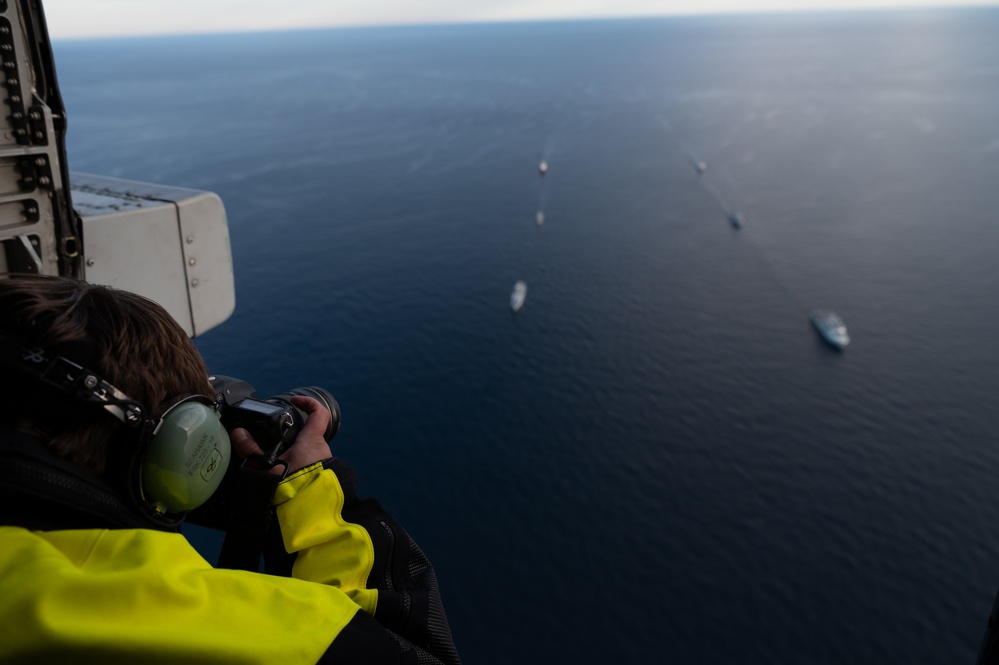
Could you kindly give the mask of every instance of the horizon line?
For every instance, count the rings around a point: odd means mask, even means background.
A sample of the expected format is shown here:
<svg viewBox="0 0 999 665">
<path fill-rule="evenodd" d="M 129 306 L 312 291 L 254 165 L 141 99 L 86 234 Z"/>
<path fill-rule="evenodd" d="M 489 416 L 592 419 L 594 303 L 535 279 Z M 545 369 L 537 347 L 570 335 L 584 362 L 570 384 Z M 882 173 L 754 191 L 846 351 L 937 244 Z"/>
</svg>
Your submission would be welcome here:
<svg viewBox="0 0 999 665">
<path fill-rule="evenodd" d="M 535 23 L 612 21 L 619 20 L 676 19 L 706 17 L 739 17 L 778 16 L 890 12 L 947 11 L 978 9 L 999 9 L 999 0 L 972 1 L 950 4 L 943 0 L 924 4 L 852 6 L 779 7 L 750 10 L 707 10 L 677 11 L 649 14 L 614 14 L 586 16 L 502 17 L 497 18 L 444 20 L 436 19 L 390 22 L 364 21 L 321 25 L 253 26 L 242 26 L 229 29 L 217 26 L 201 30 L 116 32 L 59 36 L 51 33 L 52 20 L 46 17 L 50 30 L 50 39 L 53 43 L 62 42 L 146 38 L 279 33 L 317 31 L 417 27 L 449 27 Z"/>
</svg>

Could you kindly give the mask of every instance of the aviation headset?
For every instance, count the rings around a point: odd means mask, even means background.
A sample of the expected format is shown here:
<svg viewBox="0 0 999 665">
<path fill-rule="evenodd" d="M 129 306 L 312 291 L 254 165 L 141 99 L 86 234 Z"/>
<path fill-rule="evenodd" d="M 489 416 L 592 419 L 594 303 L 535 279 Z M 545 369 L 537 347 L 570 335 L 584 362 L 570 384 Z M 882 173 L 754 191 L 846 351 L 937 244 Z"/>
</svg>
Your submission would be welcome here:
<svg viewBox="0 0 999 665">
<path fill-rule="evenodd" d="M 15 333 L 0 327 L 0 364 L 14 369 L 40 392 L 66 402 L 60 406 L 105 412 L 126 425 L 128 442 L 125 465 L 129 498 L 144 515 L 160 526 L 173 527 L 181 522 L 185 513 L 199 506 L 209 499 L 223 480 L 231 454 L 229 435 L 221 423 L 217 402 L 205 395 L 191 395 L 174 404 L 160 418 L 152 418 L 144 405 L 126 395 L 96 373 L 64 356 L 40 347 L 28 345 Z"/>
</svg>

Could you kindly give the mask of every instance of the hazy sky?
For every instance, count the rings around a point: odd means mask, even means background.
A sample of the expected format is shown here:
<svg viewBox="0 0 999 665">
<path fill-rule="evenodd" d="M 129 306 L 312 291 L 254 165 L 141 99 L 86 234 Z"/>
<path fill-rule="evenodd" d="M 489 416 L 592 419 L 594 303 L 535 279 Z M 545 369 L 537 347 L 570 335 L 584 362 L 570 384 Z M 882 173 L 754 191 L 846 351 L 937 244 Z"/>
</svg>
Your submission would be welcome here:
<svg viewBox="0 0 999 665">
<path fill-rule="evenodd" d="M 127 35 L 248 31 L 314 27 L 414 23 L 437 23 L 637 16 L 734 12 L 846 9 L 931 6 L 998 5 L 999 0 L 282 0 L 265 2 L 256 0 L 44 0 L 44 6 L 52 39 Z"/>
</svg>

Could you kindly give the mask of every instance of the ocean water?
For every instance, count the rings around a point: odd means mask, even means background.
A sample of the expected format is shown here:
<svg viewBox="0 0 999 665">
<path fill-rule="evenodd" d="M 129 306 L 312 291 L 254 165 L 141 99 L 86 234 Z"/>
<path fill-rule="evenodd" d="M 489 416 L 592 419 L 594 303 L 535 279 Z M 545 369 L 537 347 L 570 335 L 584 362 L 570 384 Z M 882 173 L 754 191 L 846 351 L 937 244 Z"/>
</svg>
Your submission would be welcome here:
<svg viewBox="0 0 999 665">
<path fill-rule="evenodd" d="M 237 307 L 232 319 L 197 340 L 212 371 L 245 378 L 266 395 L 309 384 L 327 387 L 341 402 L 344 424 L 332 450 L 358 468 L 362 491 L 379 497 L 422 545 L 436 566 L 456 643 L 466 663 L 641 662 L 724 663 L 972 663 L 999 580 L 999 205 L 999 11 L 992 9 L 380 28 L 55 43 L 58 73 L 69 116 L 69 161 L 74 170 L 216 191 L 227 205 L 236 275 Z M 853 342 L 843 354 L 823 345 L 807 319 L 812 308 L 832 308 L 846 320 Z M 508 296 L 518 278 L 529 284 L 525 307 L 513 315 Z M 212 534 L 194 531 L 190 537 L 208 557 L 218 545 Z M 738 231 L 726 219 L 736 210 L 746 219 Z"/>
</svg>

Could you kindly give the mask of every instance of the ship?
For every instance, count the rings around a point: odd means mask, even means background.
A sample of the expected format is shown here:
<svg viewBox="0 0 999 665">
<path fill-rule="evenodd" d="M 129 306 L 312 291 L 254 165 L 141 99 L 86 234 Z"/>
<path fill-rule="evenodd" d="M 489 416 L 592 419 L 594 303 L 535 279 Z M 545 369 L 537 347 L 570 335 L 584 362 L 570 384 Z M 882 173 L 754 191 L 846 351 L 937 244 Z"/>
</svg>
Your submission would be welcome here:
<svg viewBox="0 0 999 665">
<path fill-rule="evenodd" d="M 842 319 L 835 313 L 831 311 L 821 310 L 816 310 L 810 315 L 810 320 L 825 342 L 839 350 L 843 349 L 850 343 L 850 338 L 846 327 Z"/>
<path fill-rule="evenodd" d="M 510 297 L 510 308 L 516 313 L 522 308 L 526 298 L 527 286 L 525 282 L 519 279 L 515 284 Z"/>
<path fill-rule="evenodd" d="M 542 160 L 539 165 L 539 171 L 541 175 L 545 175 L 547 173 L 548 169 L 548 165 L 546 161 Z"/>
</svg>

